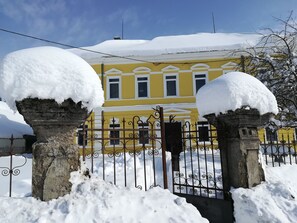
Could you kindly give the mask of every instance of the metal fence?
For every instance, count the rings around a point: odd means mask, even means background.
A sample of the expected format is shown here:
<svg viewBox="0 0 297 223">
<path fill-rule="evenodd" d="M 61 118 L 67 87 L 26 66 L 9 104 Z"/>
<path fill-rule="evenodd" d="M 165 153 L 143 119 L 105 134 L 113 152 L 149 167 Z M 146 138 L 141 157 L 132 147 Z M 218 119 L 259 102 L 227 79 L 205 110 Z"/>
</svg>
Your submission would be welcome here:
<svg viewBox="0 0 297 223">
<path fill-rule="evenodd" d="M 19 147 L 18 145 L 18 141 L 21 141 L 25 139 L 21 138 L 14 138 L 12 134 L 11 138 L 0 138 L 1 140 L 5 141 L 9 141 L 8 146 L 1 147 L 0 154 L 0 169 L 1 173 L 0 182 L 0 188 L 4 188 L 3 191 L 7 191 L 9 192 L 4 194 L 6 194 L 10 197 L 12 196 L 13 180 L 13 178 L 17 176 L 21 173 L 22 169 L 27 163 L 27 155 L 21 153 L 24 151 L 24 147 Z M 18 158 L 17 161 L 15 156 L 19 157 Z M 7 188 L 6 190 L 4 189 Z"/>
<path fill-rule="evenodd" d="M 167 168 L 170 164 L 170 160 L 166 160 L 165 149 L 164 150 L 165 142 L 161 139 L 164 137 L 163 114 L 162 108 L 158 107 L 146 120 L 138 116 L 134 116 L 128 121 L 124 118 L 120 120 L 114 118 L 105 121 L 103 115 L 100 121 L 101 128 L 97 128 L 94 123 L 99 120 L 89 119 L 78 132 L 77 137 L 77 142 L 79 142 L 81 148 L 82 158 L 91 172 L 101 176 L 103 180 L 110 182 L 117 185 L 130 186 L 134 186 L 140 189 L 146 190 L 155 186 L 160 186 L 164 188 L 168 188 L 167 174 Z"/>
<path fill-rule="evenodd" d="M 297 164 L 297 143 L 295 139 L 295 134 L 279 134 L 278 136 L 278 140 L 274 141 L 273 137 L 268 137 L 268 142 L 264 134 L 264 142 L 261 142 L 260 147 L 263 159 L 266 165 L 273 166 L 280 166 L 284 164 Z"/>
<path fill-rule="evenodd" d="M 103 115 L 100 121 L 100 128 L 94 124 L 98 120 L 90 119 L 77 130 L 76 140 L 80 148 L 82 160 L 86 164 L 90 171 L 108 182 L 118 185 L 135 187 L 144 190 L 157 186 L 167 188 L 174 193 L 192 195 L 220 199 L 224 198 L 224 193 L 220 153 L 216 138 L 216 130 L 206 123 L 192 123 L 187 122 L 181 123 L 179 127 L 170 126 L 170 121 L 164 121 L 162 108 L 157 108 L 151 116 L 146 119 L 136 116 L 129 120 L 121 119 L 104 120 Z M 14 191 L 14 180 L 20 179 L 20 175 L 31 169 L 30 155 L 20 153 L 23 149 L 18 147 L 18 140 L 24 140 L 12 136 L 9 140 L 9 145 L 0 149 L 0 189 L 7 192 L 0 194 L 6 196 L 12 196 Z M 280 166 L 284 164 L 297 164 L 297 144 L 294 134 L 278 134 L 278 141 L 264 139 L 260 146 L 264 163 L 269 166 Z M 178 140 L 174 144 L 181 149 L 174 152 L 172 141 L 168 136 L 168 132 L 174 132 L 181 137 L 172 136 Z"/>
<path fill-rule="evenodd" d="M 173 169 L 173 193 L 187 194 L 211 198 L 222 199 L 224 198 L 224 192 L 222 174 L 221 158 L 216 135 L 216 130 L 207 123 L 195 123 L 185 122 L 182 126 L 181 132 L 182 134 L 182 149 L 179 155 L 179 167 L 177 171 Z"/>
</svg>

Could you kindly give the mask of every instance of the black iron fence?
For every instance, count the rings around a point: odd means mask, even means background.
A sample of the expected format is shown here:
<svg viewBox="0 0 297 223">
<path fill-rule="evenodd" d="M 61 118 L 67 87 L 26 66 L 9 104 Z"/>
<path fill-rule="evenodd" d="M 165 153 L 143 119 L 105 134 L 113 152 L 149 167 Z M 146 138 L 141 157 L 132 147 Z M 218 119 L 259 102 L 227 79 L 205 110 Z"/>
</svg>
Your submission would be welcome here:
<svg viewBox="0 0 297 223">
<path fill-rule="evenodd" d="M 260 145 L 260 150 L 262 154 L 263 159 L 266 165 L 275 166 L 280 166 L 284 164 L 293 164 L 293 163 L 297 164 L 297 143 L 295 139 L 295 133 L 291 134 L 287 133 L 291 130 L 287 127 L 285 130 L 286 133 L 278 134 L 278 139 L 276 140 L 272 137 L 268 137 L 264 135 L 264 140 Z"/>
<path fill-rule="evenodd" d="M 157 107 L 152 115 L 145 119 L 135 116 L 128 120 L 124 118 L 120 120 L 113 118 L 110 120 L 105 120 L 103 115 L 101 120 L 89 119 L 78 132 L 77 137 L 77 141 L 80 145 L 83 160 L 91 172 L 101 176 L 103 180 L 110 182 L 117 185 L 130 186 L 134 186 L 140 189 L 146 190 L 152 187 L 159 186 L 164 188 L 168 188 L 167 173 L 168 166 L 170 165 L 170 160 L 166 160 L 165 142 L 162 139 L 164 133 L 163 108 Z M 97 121 L 100 125 L 96 126 Z"/>
<path fill-rule="evenodd" d="M 182 148 L 179 154 L 179 168 L 173 169 L 173 193 L 187 194 L 211 198 L 223 199 L 225 193 L 223 186 L 222 171 L 220 152 L 216 136 L 216 130 L 207 123 L 205 122 L 199 122 L 191 124 L 190 122 L 185 122 L 182 126 L 181 132 Z"/>
<path fill-rule="evenodd" d="M 14 138 L 12 134 L 11 138 L 0 138 L 2 145 L 0 149 L 0 189 L 1 195 L 7 195 L 10 197 L 12 196 L 13 180 L 13 178 L 18 176 L 21 172 L 23 167 L 27 164 L 27 155 L 25 154 L 21 154 L 24 152 L 25 148 L 24 146 L 20 146 L 20 144 L 23 144 L 24 138 Z M 19 157 L 18 158 L 17 161 L 15 156 Z"/>
<path fill-rule="evenodd" d="M 153 115 L 146 119 L 143 119 L 138 116 L 134 116 L 127 121 L 124 117 L 122 120 L 114 118 L 105 121 L 103 114 L 101 121 L 91 118 L 81 127 L 77 133 L 77 141 L 81 148 L 82 157 L 90 171 L 100 176 L 106 181 L 110 182 L 117 185 L 132 186 L 145 190 L 155 186 L 160 186 L 178 194 L 187 194 L 219 199 L 224 199 L 224 190 L 222 180 L 222 169 L 221 165 L 220 152 L 216 138 L 216 130 L 207 123 L 203 122 L 194 123 L 173 121 L 173 116 L 165 121 L 163 117 L 163 109 L 158 107 Z"/>
<path fill-rule="evenodd" d="M 92 173 L 102 177 L 102 179 L 117 185 L 136 187 L 140 189 L 147 190 L 152 187 L 158 186 L 169 189 L 174 193 L 220 199 L 225 199 L 225 191 L 223 185 L 220 151 L 216 137 L 216 130 L 204 121 L 196 123 L 173 121 L 172 117 L 168 120 L 164 120 L 162 108 L 157 108 L 151 116 L 145 119 L 138 116 L 135 116 L 128 120 L 124 119 L 120 120 L 115 118 L 105 120 L 103 115 L 101 120 L 90 119 L 78 129 L 76 140 L 80 148 L 82 159 Z M 28 154 L 22 154 L 23 148 L 19 147 L 18 141 L 25 140 L 21 138 L 14 138 L 13 136 L 9 139 L 0 139 L 8 141 L 8 145 L 0 149 L 0 191 L 6 191 L 0 195 L 12 196 L 14 180 L 18 179 L 21 172 L 31 170 L 31 165 L 28 169 Z M 267 136 L 263 137 L 264 141 L 260 145 L 263 160 L 266 165 L 275 166 L 297 163 L 297 144 L 294 133 L 278 134 L 278 141 L 271 138 L 267 142 Z"/>
</svg>

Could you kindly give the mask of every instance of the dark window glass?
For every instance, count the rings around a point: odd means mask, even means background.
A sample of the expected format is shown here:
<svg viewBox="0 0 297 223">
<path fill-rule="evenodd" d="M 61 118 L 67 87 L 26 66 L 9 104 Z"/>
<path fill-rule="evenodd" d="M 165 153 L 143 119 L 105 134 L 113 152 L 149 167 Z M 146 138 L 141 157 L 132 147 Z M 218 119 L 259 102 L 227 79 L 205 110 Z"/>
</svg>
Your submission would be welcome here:
<svg viewBox="0 0 297 223">
<path fill-rule="evenodd" d="M 120 133 L 118 129 L 116 129 L 120 127 L 120 125 L 118 124 L 110 124 L 110 128 L 113 130 L 110 130 L 110 145 L 119 145 L 120 143 Z"/>
<path fill-rule="evenodd" d="M 278 141 L 277 132 L 277 131 L 268 127 L 265 128 L 266 133 L 266 137 L 267 141 Z"/>
<path fill-rule="evenodd" d="M 196 94 L 200 88 L 204 85 L 205 85 L 206 81 L 206 74 L 196 74 L 195 77 L 195 86 Z"/>
<path fill-rule="evenodd" d="M 205 79 L 197 79 L 195 80 L 196 88 L 196 94 L 200 88 L 205 85 L 206 82 Z"/>
<path fill-rule="evenodd" d="M 111 78 L 113 79 L 109 79 L 109 97 L 110 99 L 114 99 L 119 98 L 119 78 Z"/>
<path fill-rule="evenodd" d="M 209 126 L 207 122 L 199 122 L 198 125 L 198 129 L 199 141 L 209 141 Z"/>
<path fill-rule="evenodd" d="M 168 96 L 176 96 L 176 80 L 167 80 L 166 82 L 167 97 Z M 167 79 L 167 76 L 166 78 Z"/>
<path fill-rule="evenodd" d="M 148 123 L 141 123 L 137 126 L 139 126 L 139 144 L 149 144 L 149 136 Z"/>
<path fill-rule="evenodd" d="M 84 137 L 83 130 L 83 125 L 81 125 L 78 129 L 77 133 L 78 139 L 78 145 L 81 146 L 85 145 L 86 147 L 88 140 L 87 142 L 88 134 L 87 130 L 85 130 L 85 135 Z M 85 125 L 85 129 L 89 128 L 87 127 L 89 126 Z M 85 144 L 83 144 L 84 141 L 83 140 L 85 136 Z"/>
<path fill-rule="evenodd" d="M 138 82 L 138 97 L 148 97 L 148 83 L 146 82 Z"/>
<path fill-rule="evenodd" d="M 110 86 L 110 98 L 119 98 L 119 83 L 111 83 Z"/>
</svg>

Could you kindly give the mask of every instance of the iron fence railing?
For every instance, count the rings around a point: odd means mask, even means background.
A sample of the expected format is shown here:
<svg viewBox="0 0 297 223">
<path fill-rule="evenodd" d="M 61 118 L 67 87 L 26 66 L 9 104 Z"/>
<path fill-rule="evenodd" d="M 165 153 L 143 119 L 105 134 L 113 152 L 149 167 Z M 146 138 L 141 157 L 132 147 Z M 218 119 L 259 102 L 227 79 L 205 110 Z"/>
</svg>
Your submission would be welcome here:
<svg viewBox="0 0 297 223">
<path fill-rule="evenodd" d="M 294 134 L 293 135 L 287 134 L 280 134 L 278 137 L 279 141 L 274 141 L 271 139 L 267 139 L 269 140 L 268 142 L 264 134 L 264 140 L 260 145 L 260 150 L 262 154 L 263 158 L 264 161 L 266 165 L 275 166 L 280 166 L 286 164 L 297 164 L 297 145 Z"/>
<path fill-rule="evenodd" d="M 212 128 L 206 123 L 198 123 L 190 124 L 188 121 L 180 125 L 181 141 L 181 146 L 177 161 L 175 152 L 171 151 L 167 144 L 166 139 L 168 132 L 164 131 L 164 124 L 166 124 L 162 118 L 162 111 L 158 108 L 155 114 L 144 120 L 137 116 L 135 116 L 128 121 L 124 119 L 120 120 L 113 118 L 108 124 L 103 118 L 100 122 L 101 128 L 96 127 L 95 122 L 99 121 L 92 118 L 87 121 L 77 135 L 77 142 L 81 142 L 81 150 L 82 158 L 91 172 L 99 176 L 104 180 L 117 185 L 132 186 L 145 190 L 155 186 L 160 186 L 168 189 L 174 193 L 185 194 L 220 199 L 224 199 L 224 194 L 221 163 L 220 152 L 216 138 L 216 130 Z M 170 132 L 175 130 L 169 126 Z M 173 121 L 172 116 L 170 121 Z"/>
<path fill-rule="evenodd" d="M 6 194 L 10 197 L 12 196 L 13 180 L 13 178 L 17 176 L 21 173 L 22 167 L 24 167 L 27 163 L 27 156 L 20 153 L 25 150 L 24 149 L 16 146 L 15 145 L 18 140 L 25 140 L 22 138 L 14 138 L 13 135 L 8 139 L 9 138 L 0 138 L 0 140 L 9 140 L 9 146 L 3 147 L 1 148 L 0 153 L 0 187 L 7 187 L 7 189 L 4 188 L 3 191 L 7 191 L 9 192 L 4 194 Z M 16 163 L 15 156 L 16 154 L 18 157 L 18 159 Z"/>
<path fill-rule="evenodd" d="M 224 192 L 222 174 L 222 170 L 220 154 L 216 137 L 216 130 L 207 124 L 192 123 L 186 122 L 182 125 L 182 150 L 179 159 L 179 171 L 173 171 L 173 193 L 187 194 L 211 198 L 224 199 Z"/>
</svg>

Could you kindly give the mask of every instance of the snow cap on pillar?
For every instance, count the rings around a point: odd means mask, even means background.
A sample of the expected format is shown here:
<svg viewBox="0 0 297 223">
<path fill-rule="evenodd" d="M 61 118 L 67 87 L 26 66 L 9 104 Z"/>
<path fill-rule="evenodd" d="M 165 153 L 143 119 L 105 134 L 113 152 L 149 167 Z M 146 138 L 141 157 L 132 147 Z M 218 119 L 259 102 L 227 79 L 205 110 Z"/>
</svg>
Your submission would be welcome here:
<svg viewBox="0 0 297 223">
<path fill-rule="evenodd" d="M 199 89 L 196 96 L 196 102 L 198 110 L 200 117 L 210 114 L 214 114 L 216 115 L 223 114 L 229 111 L 234 111 L 241 108 L 250 109 L 257 109 L 261 115 L 268 113 L 278 114 L 278 109 L 277 102 L 275 97 L 272 93 L 264 84 L 254 77 L 248 74 L 241 72 L 230 72 L 219 77 L 208 83 Z"/>
</svg>

